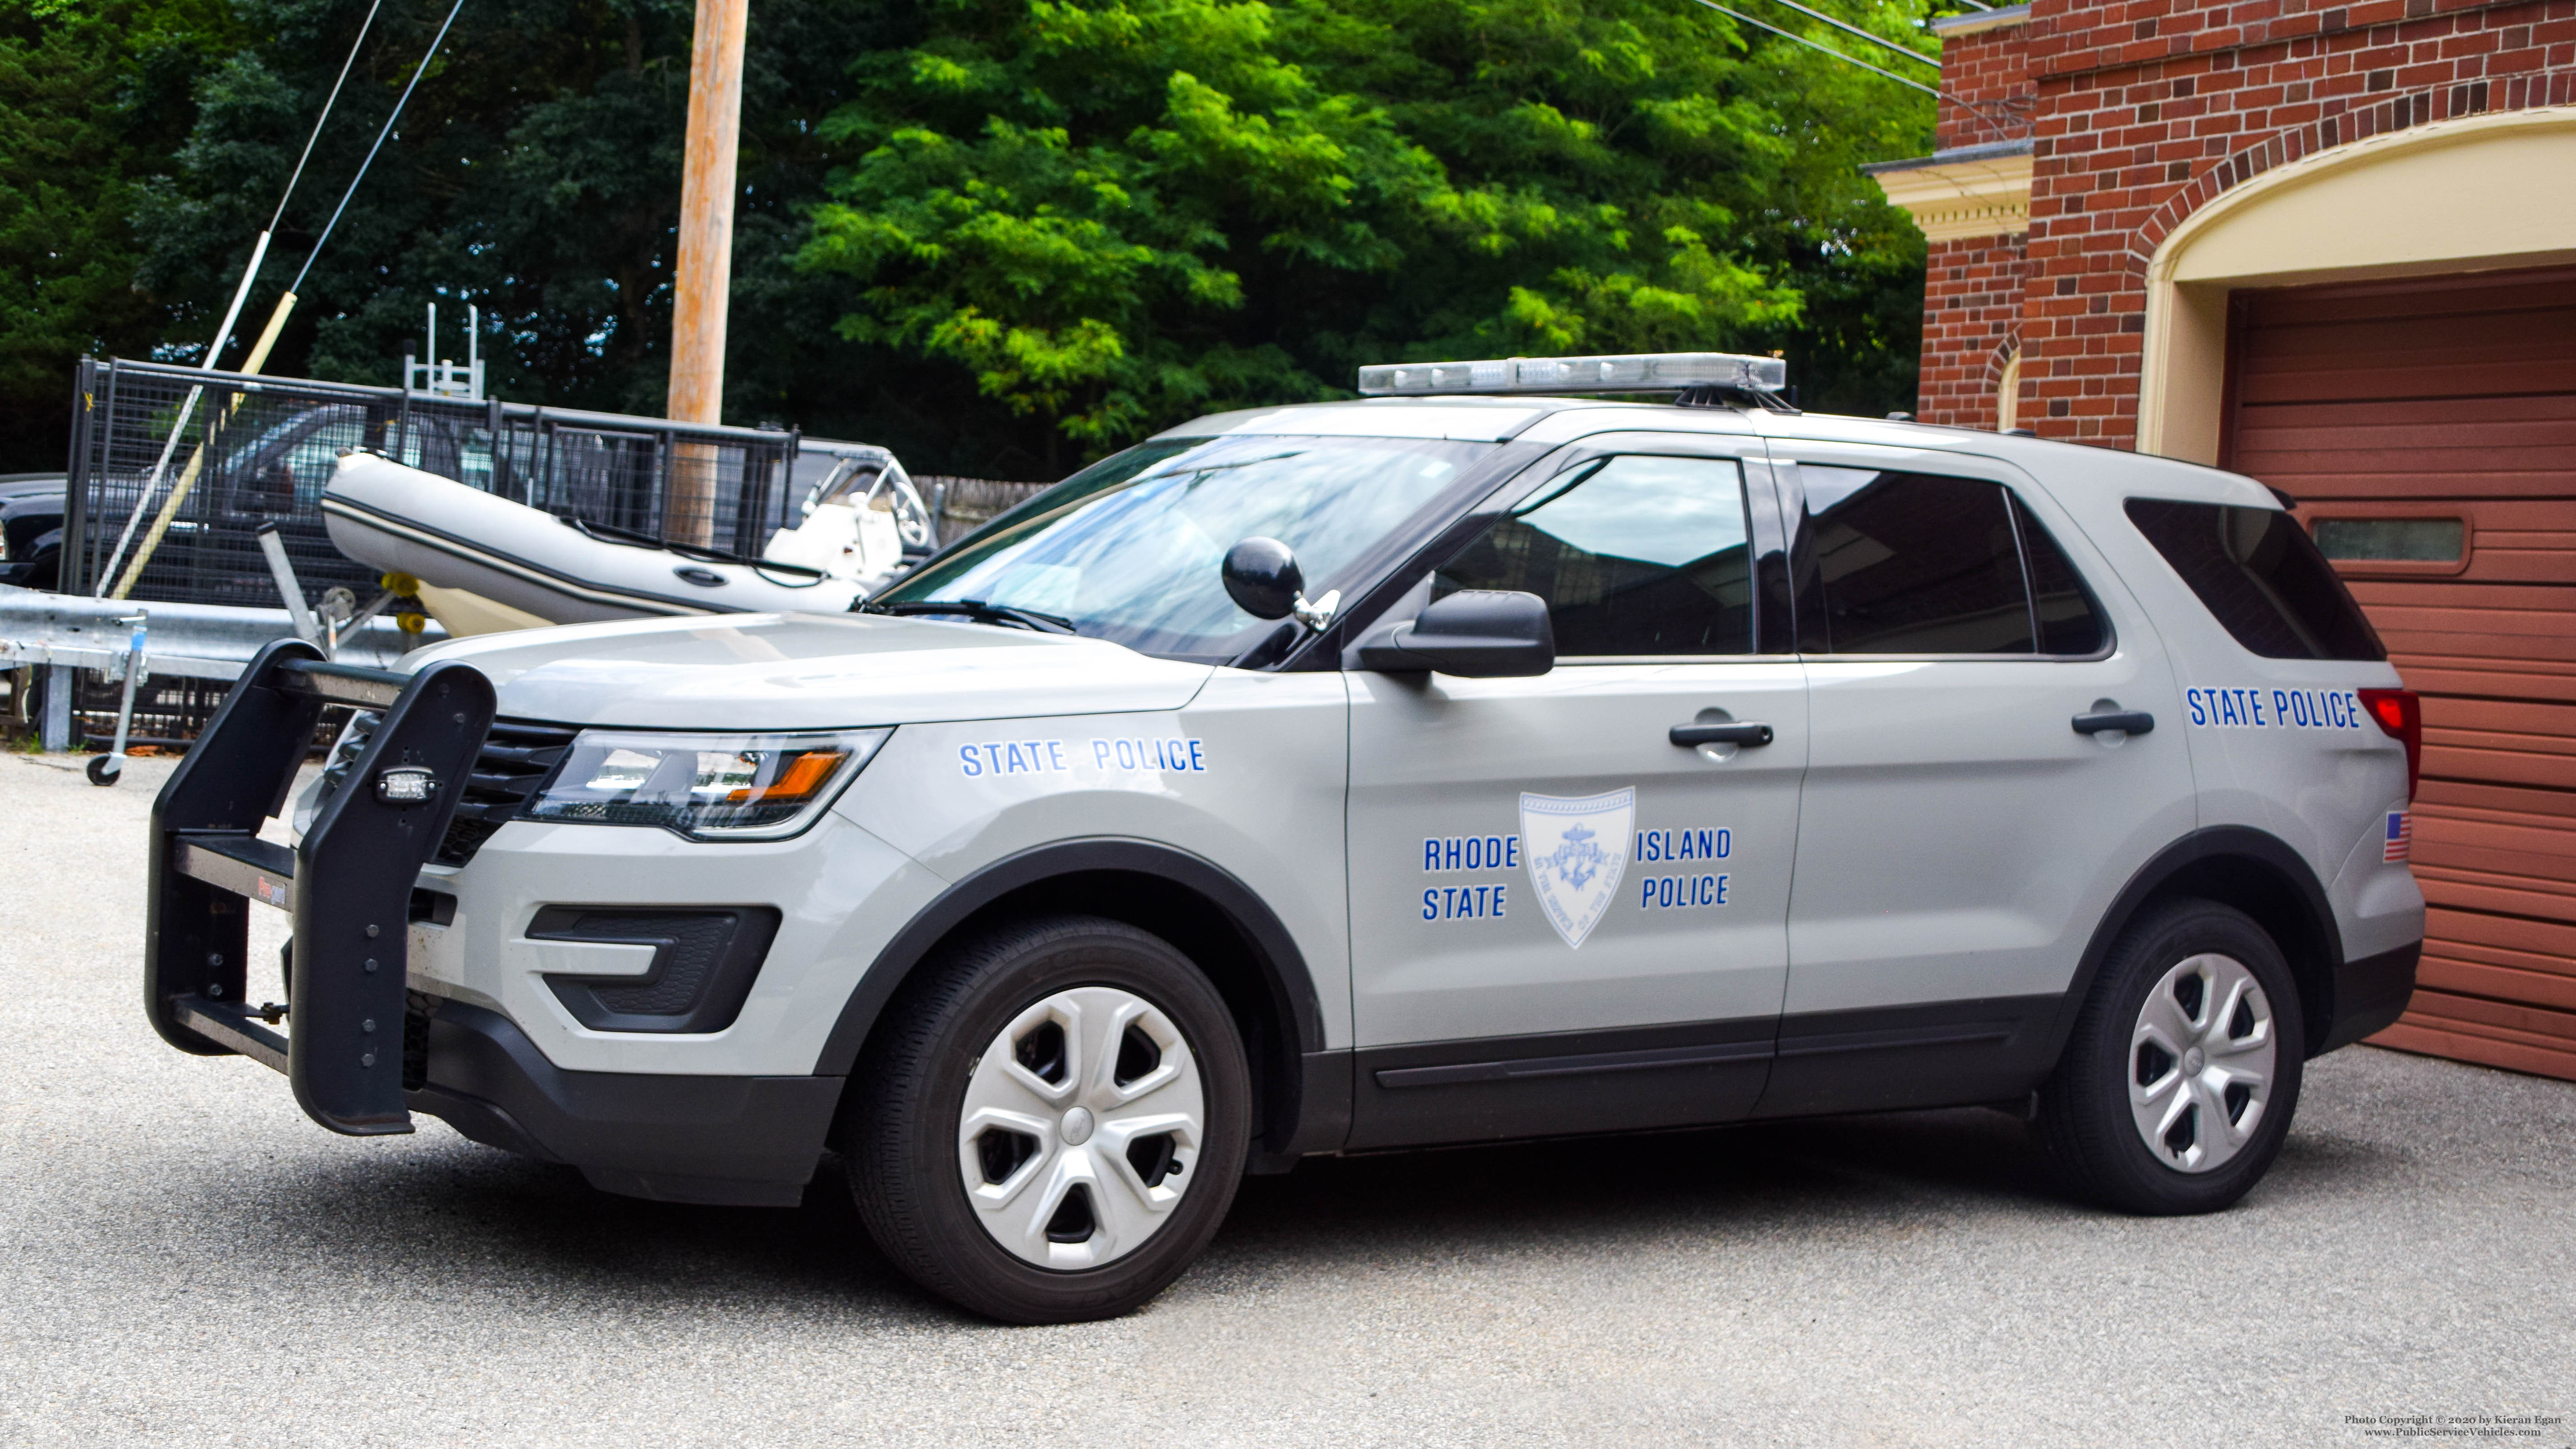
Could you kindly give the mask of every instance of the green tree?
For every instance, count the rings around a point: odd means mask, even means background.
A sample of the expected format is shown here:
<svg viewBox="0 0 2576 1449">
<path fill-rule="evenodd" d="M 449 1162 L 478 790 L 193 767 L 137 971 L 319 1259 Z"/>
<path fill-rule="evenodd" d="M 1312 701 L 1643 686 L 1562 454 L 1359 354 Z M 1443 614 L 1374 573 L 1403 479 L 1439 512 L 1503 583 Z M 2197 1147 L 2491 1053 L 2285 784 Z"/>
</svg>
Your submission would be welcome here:
<svg viewBox="0 0 2576 1449">
<path fill-rule="evenodd" d="M 888 443 L 923 470 L 1042 478 L 1200 409 L 1337 395 L 1364 361 L 1525 351 L 1728 346 L 1785 350 L 1808 404 L 1880 411 L 1912 396 L 1922 242 L 1853 166 L 1929 145 L 1923 97 L 1676 0 L 758 0 L 750 25 L 726 416 Z M 520 401 L 658 414 L 663 403 L 691 0 L 472 0 L 307 280 L 270 371 L 389 384 L 434 299 L 453 356 L 466 302 L 481 308 L 494 391 Z M 0 442 L 23 467 L 59 466 L 71 362 L 80 353 L 199 358 L 370 0 L 0 0 L 0 385 L 12 406 Z M 241 330 L 253 334 L 320 230 L 449 3 L 387 0 L 283 222 Z M 1919 45 L 1919 0 L 1860 0 L 1854 19 Z"/>
<path fill-rule="evenodd" d="M 188 73 L 228 39 L 227 17 L 220 4 L 183 0 L 117 0 L 88 6 L 60 0 L 0 0 L 0 472 L 62 467 L 70 413 L 73 362 L 84 353 L 150 355 L 167 332 L 168 307 L 135 284 L 143 247 L 131 224 L 138 180 L 184 136 Z"/>
<path fill-rule="evenodd" d="M 269 371 L 390 385 L 404 353 L 423 353 L 424 306 L 440 304 L 441 354 L 461 357 L 466 304 L 480 308 L 494 391 L 550 405 L 659 413 L 668 376 L 669 292 L 692 15 L 690 0 L 471 0 L 300 289 L 298 306 Z M 126 190 L 134 240 L 129 274 L 161 307 L 162 354 L 194 361 L 208 338 L 368 10 L 368 0 L 231 0 L 227 34 L 168 103 L 175 131 Z M 735 263 L 737 286 L 731 415 L 748 420 L 793 418 L 840 368 L 818 368 L 816 350 L 856 354 L 818 322 L 810 284 L 787 265 L 829 163 L 818 122 L 848 95 L 847 59 L 875 45 L 873 9 L 832 0 L 779 0 L 762 6 L 749 57 Z M 303 269 L 319 233 L 449 8 L 446 0 L 386 0 L 276 237 L 242 330 L 254 333 L 281 289 Z"/>
<path fill-rule="evenodd" d="M 1928 101 L 1867 74 L 1672 0 L 983 0 L 920 7 L 917 39 L 856 63 L 857 97 L 831 115 L 824 134 L 858 153 L 817 212 L 802 263 L 852 282 L 839 330 L 851 340 L 965 368 L 1057 468 L 1056 441 L 1096 454 L 1201 409 L 1335 395 L 1363 361 L 1467 355 L 1776 346 L 1822 364 L 1824 402 L 1868 406 L 1911 393 L 1922 243 L 1853 166 L 1927 141 Z M 1912 13 L 1890 6 L 1868 16 L 1892 35 L 1911 34 Z"/>
</svg>

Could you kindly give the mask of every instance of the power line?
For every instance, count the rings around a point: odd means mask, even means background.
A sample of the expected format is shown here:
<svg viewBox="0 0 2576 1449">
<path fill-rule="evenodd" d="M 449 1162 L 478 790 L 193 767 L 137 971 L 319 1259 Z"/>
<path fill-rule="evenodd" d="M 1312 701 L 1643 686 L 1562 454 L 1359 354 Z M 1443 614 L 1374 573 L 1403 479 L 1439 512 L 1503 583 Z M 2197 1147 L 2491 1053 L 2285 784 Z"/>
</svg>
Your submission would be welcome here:
<svg viewBox="0 0 2576 1449">
<path fill-rule="evenodd" d="M 398 121 L 410 97 L 441 45 L 465 0 L 456 0 L 386 121 L 307 257 L 289 291 L 300 293 L 304 279 L 325 245 L 388 135 Z"/>
<path fill-rule="evenodd" d="M 1886 70 L 1791 32 L 1728 8 L 1711 0 L 1693 0 L 1707 8 L 1823 53 L 1936 97 L 1942 97 L 1944 93 L 1936 88 Z"/>
<path fill-rule="evenodd" d="M 268 247 L 382 2 L 374 0 L 284 189 L 270 227 L 260 232 L 227 310 L 199 366 L 201 371 L 214 371 L 261 268 Z M 158 491 L 179 440 L 189 423 L 203 390 L 192 386 L 145 485 L 98 580 L 98 593 L 104 597 L 134 537 L 141 519 Z M 182 492 L 175 492 L 143 549 L 116 589 L 116 597 L 125 597 L 157 542 Z M 294 297 L 291 288 L 254 353 L 248 370 L 257 371 Z M 195 464 L 191 462 L 189 478 L 193 479 Z"/>
<path fill-rule="evenodd" d="M 1709 0 L 1693 0 L 1697 4 L 1901 84 L 1941 99 L 1950 100 L 1977 115 L 2001 132 L 2009 134 L 2010 126 L 1984 108 L 1953 94 L 1884 69 L 1790 31 L 1769 24 Z"/>
<path fill-rule="evenodd" d="M 1910 59 L 1939 68 L 1941 63 L 1937 58 L 1925 55 L 1793 0 L 1773 0 L 1777 3 Z"/>
</svg>

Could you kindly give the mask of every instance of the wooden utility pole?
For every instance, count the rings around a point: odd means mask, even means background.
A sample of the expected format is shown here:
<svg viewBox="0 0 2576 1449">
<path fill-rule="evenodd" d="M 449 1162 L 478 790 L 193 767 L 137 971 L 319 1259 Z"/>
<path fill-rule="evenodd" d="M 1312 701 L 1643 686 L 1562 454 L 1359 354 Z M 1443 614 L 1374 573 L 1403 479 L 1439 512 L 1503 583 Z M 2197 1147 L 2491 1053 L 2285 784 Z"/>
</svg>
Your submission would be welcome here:
<svg viewBox="0 0 2576 1449">
<path fill-rule="evenodd" d="M 737 187 L 737 159 L 748 0 L 697 0 L 674 292 L 674 326 L 667 415 L 678 422 L 721 422 L 730 271 L 731 230 Z M 712 448 L 686 446 L 675 459 L 663 531 L 671 540 L 707 546 L 712 540 L 715 461 Z"/>
</svg>

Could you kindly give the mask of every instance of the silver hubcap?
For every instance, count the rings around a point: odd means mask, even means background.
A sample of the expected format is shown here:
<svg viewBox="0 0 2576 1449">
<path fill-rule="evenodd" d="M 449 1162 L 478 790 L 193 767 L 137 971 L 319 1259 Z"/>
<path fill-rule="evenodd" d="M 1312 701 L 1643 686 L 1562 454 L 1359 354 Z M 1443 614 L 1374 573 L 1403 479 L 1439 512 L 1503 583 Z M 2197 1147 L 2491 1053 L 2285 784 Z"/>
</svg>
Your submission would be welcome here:
<svg viewBox="0 0 2576 1449">
<path fill-rule="evenodd" d="M 2168 971 L 2146 998 L 2134 1030 L 2129 1059 L 2129 1095 L 2138 1132 L 2161 1163 L 2187 1173 L 2209 1172 L 2237 1156 L 2259 1127 L 2274 1079 L 2278 1047 L 2274 1020 L 2267 998 L 2246 966 L 2231 957 L 2213 953 L 2191 956 Z"/>
<path fill-rule="evenodd" d="M 1070 1270 L 1099 1266 L 1135 1250 L 1163 1225 L 1196 1174 L 1206 1103 L 1195 1059 L 1175 1025 L 1152 1002 L 1120 988 L 1092 986 L 1056 993 L 1023 1010 L 985 1049 L 971 1069 L 957 1136 L 962 1183 L 983 1227 L 1000 1246 L 1033 1265 Z"/>
</svg>

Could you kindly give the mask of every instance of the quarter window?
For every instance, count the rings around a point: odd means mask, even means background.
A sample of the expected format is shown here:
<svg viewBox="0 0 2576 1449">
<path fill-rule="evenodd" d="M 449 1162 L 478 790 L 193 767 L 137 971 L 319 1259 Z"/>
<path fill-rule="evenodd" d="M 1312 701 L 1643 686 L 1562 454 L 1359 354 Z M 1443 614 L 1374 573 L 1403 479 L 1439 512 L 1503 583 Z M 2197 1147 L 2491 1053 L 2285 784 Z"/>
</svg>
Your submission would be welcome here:
<svg viewBox="0 0 2576 1449">
<path fill-rule="evenodd" d="M 1605 460 L 1545 486 L 1434 574 L 1433 597 L 1468 589 L 1524 591 L 1547 600 L 1560 656 L 1679 656 L 1743 654 L 1752 650 L 1753 610 L 1742 475 L 1733 460 L 1624 455 Z"/>
<path fill-rule="evenodd" d="M 2151 499 L 2129 499 L 2125 511 L 2234 639 L 2255 654 L 2272 658 L 2382 660 L 2387 653 L 2347 589 L 2309 535 L 2285 512 L 2273 509 Z"/>
</svg>

